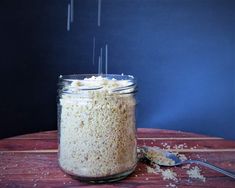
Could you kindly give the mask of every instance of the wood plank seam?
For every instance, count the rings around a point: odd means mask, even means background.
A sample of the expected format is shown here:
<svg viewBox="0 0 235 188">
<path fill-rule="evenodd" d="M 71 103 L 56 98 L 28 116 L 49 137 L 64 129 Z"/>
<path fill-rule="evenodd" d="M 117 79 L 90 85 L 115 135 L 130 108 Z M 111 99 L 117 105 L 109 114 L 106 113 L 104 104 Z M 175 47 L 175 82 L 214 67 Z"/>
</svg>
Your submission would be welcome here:
<svg viewBox="0 0 235 188">
<path fill-rule="evenodd" d="M 228 148 L 226 149 L 165 149 L 165 150 L 173 152 L 177 152 L 190 153 L 203 152 L 207 153 L 205 152 L 235 152 L 235 148 Z M 0 154 L 7 153 L 57 153 L 58 151 L 58 149 L 49 149 L 45 150 L 4 150 L 0 151 Z"/>
<path fill-rule="evenodd" d="M 140 137 L 136 139 L 141 140 L 222 140 L 225 138 L 215 137 L 188 137 L 164 137 L 160 138 L 152 137 Z M 14 138 L 8 138 L 6 139 L 13 140 L 42 140 L 42 139 L 42 138 L 16 138 L 12 137 Z M 43 138 L 44 139 L 47 140 L 57 140 L 57 138 Z"/>
<path fill-rule="evenodd" d="M 153 138 L 136 138 L 139 140 L 223 140 L 223 138 L 217 137 L 207 137 L 203 138 L 202 136 L 202 138 L 198 137 L 192 138 L 185 137 L 184 139 L 184 137 L 180 138 L 172 138 L 174 137 L 166 138 L 167 137 L 161 138 L 155 138 L 151 137 Z"/>
</svg>

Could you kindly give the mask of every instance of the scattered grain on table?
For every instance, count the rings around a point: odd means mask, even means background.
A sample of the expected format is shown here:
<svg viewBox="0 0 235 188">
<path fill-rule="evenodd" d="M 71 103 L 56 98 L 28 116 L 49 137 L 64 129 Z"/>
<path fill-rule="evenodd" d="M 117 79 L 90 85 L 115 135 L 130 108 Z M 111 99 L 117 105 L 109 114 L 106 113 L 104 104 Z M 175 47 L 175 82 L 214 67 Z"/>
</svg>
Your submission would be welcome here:
<svg viewBox="0 0 235 188">
<path fill-rule="evenodd" d="M 178 187 L 174 184 L 170 183 L 171 184 L 166 185 L 166 187 L 172 187 L 173 188 Z"/>
<path fill-rule="evenodd" d="M 182 169 L 189 169 L 191 165 L 189 164 L 185 165 L 184 166 L 183 164 Z"/>
<path fill-rule="evenodd" d="M 156 173 L 157 175 L 158 171 L 157 173 L 156 170 L 154 168 L 147 166 L 147 173 Z"/>
<path fill-rule="evenodd" d="M 189 176 L 189 177 L 194 179 L 198 179 L 204 182 L 205 182 L 206 178 L 201 174 L 201 168 L 200 170 L 198 166 L 195 166 L 190 169 L 186 171 L 188 172 L 186 172 Z"/>
<path fill-rule="evenodd" d="M 177 175 L 174 171 L 170 169 L 165 169 L 167 170 L 163 170 L 161 171 L 163 179 L 166 180 L 172 180 L 177 181 Z"/>
<path fill-rule="evenodd" d="M 173 149 L 181 150 L 188 147 L 186 143 L 182 143 L 184 144 L 175 145 L 174 144 Z"/>
</svg>

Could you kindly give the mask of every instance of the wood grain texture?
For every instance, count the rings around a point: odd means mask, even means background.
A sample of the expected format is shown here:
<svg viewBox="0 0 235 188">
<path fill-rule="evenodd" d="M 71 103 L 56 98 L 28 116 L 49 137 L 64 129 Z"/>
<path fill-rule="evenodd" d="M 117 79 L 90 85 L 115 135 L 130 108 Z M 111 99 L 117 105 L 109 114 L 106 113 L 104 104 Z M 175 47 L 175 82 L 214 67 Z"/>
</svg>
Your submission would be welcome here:
<svg viewBox="0 0 235 188">
<path fill-rule="evenodd" d="M 46 132 L 43 132 L 19 136 L 0 140 L 0 187 L 79 187 L 121 187 L 136 187 L 140 188 L 145 187 L 151 188 L 162 187 L 169 187 L 170 183 L 180 187 L 235 187 L 235 180 L 232 179 L 209 169 L 201 167 L 202 173 L 206 178 L 206 182 L 194 179 L 190 179 L 186 173 L 186 169 L 179 167 L 174 167 L 172 168 L 177 174 L 179 181 L 175 182 L 171 180 L 163 180 L 160 174 L 147 173 L 147 165 L 141 162 L 139 162 L 135 172 L 125 179 L 121 181 L 113 183 L 96 185 L 84 183 L 77 180 L 73 179 L 60 170 L 57 160 L 57 135 L 56 131 L 50 131 Z M 158 146 L 165 149 L 168 144 L 168 150 L 177 151 L 186 155 L 188 158 L 205 160 L 221 167 L 235 171 L 235 141 L 228 141 L 221 138 L 176 131 L 153 129 L 138 129 L 138 145 Z M 180 149 L 175 147 L 175 145 L 184 145 Z"/>
</svg>

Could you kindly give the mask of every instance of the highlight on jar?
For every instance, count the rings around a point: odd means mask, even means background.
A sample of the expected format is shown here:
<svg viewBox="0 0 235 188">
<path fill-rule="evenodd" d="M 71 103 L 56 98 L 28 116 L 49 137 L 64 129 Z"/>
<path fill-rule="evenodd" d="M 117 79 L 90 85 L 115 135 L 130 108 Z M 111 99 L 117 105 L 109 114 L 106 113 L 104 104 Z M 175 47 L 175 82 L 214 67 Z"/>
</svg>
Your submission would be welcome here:
<svg viewBox="0 0 235 188">
<path fill-rule="evenodd" d="M 58 123 L 59 149 L 58 158 L 60 167 L 63 171 L 79 180 L 97 183 L 116 181 L 125 178 L 134 171 L 137 163 L 137 151 L 136 128 L 135 114 L 136 102 L 135 98 L 136 88 L 136 81 L 133 76 L 127 75 L 114 75 L 110 74 L 100 75 L 90 75 L 65 75 L 59 77 L 58 104 Z"/>
</svg>

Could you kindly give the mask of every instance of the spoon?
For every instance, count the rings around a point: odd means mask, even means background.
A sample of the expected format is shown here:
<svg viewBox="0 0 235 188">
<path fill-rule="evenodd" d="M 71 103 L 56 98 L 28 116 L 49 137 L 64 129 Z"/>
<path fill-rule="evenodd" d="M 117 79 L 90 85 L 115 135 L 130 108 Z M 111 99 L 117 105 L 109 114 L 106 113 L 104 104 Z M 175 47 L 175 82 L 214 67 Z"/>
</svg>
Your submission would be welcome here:
<svg viewBox="0 0 235 188">
<path fill-rule="evenodd" d="M 152 147 L 142 147 L 138 149 L 141 151 L 139 152 L 143 153 L 144 157 L 153 162 L 161 166 L 177 166 L 181 165 L 194 163 L 199 164 L 214 170 L 230 177 L 234 179 L 235 179 L 235 173 L 221 168 L 205 162 L 198 160 L 182 160 L 175 154 L 174 153 L 159 149 L 160 148 Z"/>
</svg>

